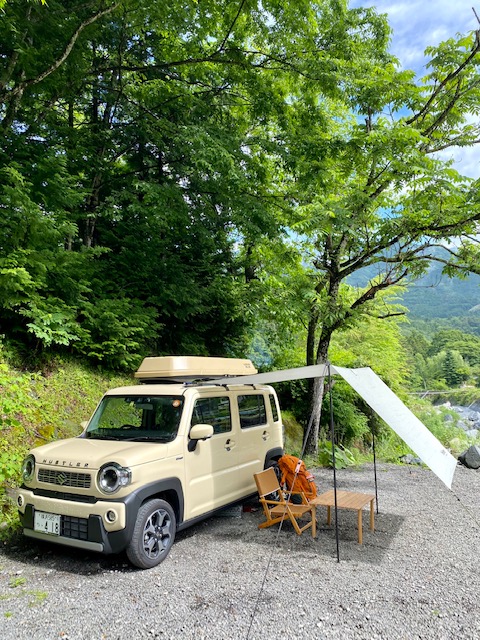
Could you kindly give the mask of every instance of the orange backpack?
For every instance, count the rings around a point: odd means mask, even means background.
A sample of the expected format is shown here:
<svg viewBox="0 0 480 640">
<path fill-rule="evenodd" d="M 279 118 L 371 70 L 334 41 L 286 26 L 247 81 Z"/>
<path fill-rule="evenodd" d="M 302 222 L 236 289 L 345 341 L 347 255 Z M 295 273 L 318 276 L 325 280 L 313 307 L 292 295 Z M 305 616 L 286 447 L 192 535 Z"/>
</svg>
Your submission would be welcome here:
<svg viewBox="0 0 480 640">
<path fill-rule="evenodd" d="M 304 493 L 307 500 L 311 500 L 317 495 L 317 491 L 313 475 L 307 470 L 303 461 L 292 455 L 285 454 L 278 461 L 278 465 L 282 474 L 280 483 L 286 486 L 288 491 Z"/>
</svg>

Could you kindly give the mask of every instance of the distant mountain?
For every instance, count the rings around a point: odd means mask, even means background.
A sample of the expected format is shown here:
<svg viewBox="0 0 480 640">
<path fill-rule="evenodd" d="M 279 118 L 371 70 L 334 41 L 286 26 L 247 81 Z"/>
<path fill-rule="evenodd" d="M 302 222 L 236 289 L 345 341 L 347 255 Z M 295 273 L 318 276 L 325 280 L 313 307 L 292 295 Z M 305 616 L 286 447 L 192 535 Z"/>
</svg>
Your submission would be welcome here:
<svg viewBox="0 0 480 640">
<path fill-rule="evenodd" d="M 402 302 L 410 310 L 410 316 L 423 319 L 444 318 L 472 315 L 476 316 L 480 315 L 480 275 L 471 275 L 464 280 L 442 276 L 440 265 L 433 265 L 428 274 L 411 285 L 407 291 L 402 297 Z"/>
<path fill-rule="evenodd" d="M 480 318 L 480 276 L 472 274 L 467 279 L 449 278 L 442 274 L 442 264 L 433 262 L 427 274 L 415 282 L 411 284 L 399 301 L 409 309 L 409 318 L 425 320 L 472 316 L 476 320 Z M 378 272 L 378 267 L 370 267 L 361 270 L 348 279 L 348 283 L 354 286 L 364 287 L 370 279 L 376 276 Z"/>
</svg>

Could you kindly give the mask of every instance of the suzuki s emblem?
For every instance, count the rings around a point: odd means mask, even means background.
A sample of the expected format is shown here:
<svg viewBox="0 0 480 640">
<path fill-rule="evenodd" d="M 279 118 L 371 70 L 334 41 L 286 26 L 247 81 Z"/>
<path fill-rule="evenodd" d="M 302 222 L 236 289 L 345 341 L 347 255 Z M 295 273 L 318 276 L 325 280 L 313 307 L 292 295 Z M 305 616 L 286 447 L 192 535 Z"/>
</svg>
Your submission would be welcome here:
<svg viewBox="0 0 480 640">
<path fill-rule="evenodd" d="M 63 472 L 58 474 L 56 479 L 56 483 L 60 485 L 64 485 L 67 481 L 68 479 L 66 475 Z"/>
</svg>

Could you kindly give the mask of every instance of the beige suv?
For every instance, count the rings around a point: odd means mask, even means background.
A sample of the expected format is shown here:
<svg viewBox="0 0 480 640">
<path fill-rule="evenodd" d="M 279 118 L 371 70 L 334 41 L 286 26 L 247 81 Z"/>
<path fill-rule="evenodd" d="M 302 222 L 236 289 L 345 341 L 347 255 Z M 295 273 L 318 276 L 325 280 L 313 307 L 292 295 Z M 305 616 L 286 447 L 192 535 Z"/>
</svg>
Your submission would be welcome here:
<svg viewBox="0 0 480 640">
<path fill-rule="evenodd" d="M 216 384 L 214 379 L 256 373 L 250 360 L 173 356 L 159 358 L 146 358 L 135 375 L 143 384 L 113 389 L 106 393 L 80 436 L 51 443 L 31 450 L 23 464 L 23 483 L 17 494 L 17 504 L 25 535 L 37 539 L 108 554 L 125 550 L 131 562 L 139 568 L 152 568 L 167 556 L 177 532 L 209 516 L 216 510 L 242 501 L 256 492 L 253 474 L 273 464 L 284 453 L 281 417 L 276 393 L 270 386 Z"/>
</svg>

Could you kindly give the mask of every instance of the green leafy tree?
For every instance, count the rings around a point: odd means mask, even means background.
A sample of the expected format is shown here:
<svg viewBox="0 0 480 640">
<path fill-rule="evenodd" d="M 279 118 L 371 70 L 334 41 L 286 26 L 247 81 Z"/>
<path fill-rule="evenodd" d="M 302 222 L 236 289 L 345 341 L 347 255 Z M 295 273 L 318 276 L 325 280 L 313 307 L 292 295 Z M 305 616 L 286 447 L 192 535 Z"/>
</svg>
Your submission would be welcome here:
<svg viewBox="0 0 480 640">
<path fill-rule="evenodd" d="M 442 351 L 455 351 L 461 354 L 462 358 L 472 365 L 476 365 L 480 364 L 480 338 L 476 336 L 461 331 L 456 329 L 444 329 L 435 333 L 432 339 L 428 354 L 433 355 Z"/>
<path fill-rule="evenodd" d="M 0 294 L 5 300 L 1 320 L 7 331 L 35 349 L 68 347 L 112 366 L 124 366 L 144 353 L 165 351 L 226 354 L 242 349 L 248 284 L 254 277 L 248 256 L 261 237 L 276 235 L 280 224 L 274 210 L 281 199 L 274 187 L 275 166 L 256 130 L 285 107 L 290 82 L 306 65 L 300 53 L 314 48 L 325 6 L 331 16 L 331 3 L 300 2 L 290 8 L 279 2 L 227 4 L 213 0 L 190 5 L 131 1 L 82 3 L 53 0 L 48 5 L 12 0 L 6 3 L 0 29 L 0 54 L 4 63 L 0 78 L 0 170 L 7 176 L 0 204 L 8 221 L 3 237 Z"/>
<path fill-rule="evenodd" d="M 424 357 L 428 355 L 431 344 L 427 338 L 419 331 L 414 329 L 405 332 L 404 338 L 402 341 L 407 351 L 413 355 L 420 354 L 424 356 Z"/>
<path fill-rule="evenodd" d="M 443 367 L 444 378 L 450 387 L 454 387 L 458 386 L 469 377 L 469 369 L 466 367 L 462 357 L 459 353 L 451 350 L 447 350 L 444 356 Z"/>
<path fill-rule="evenodd" d="M 312 83 L 291 102 L 291 116 L 283 132 L 289 152 L 289 167 L 295 179 L 296 197 L 299 204 L 292 227 L 304 243 L 304 257 L 313 268 L 311 306 L 304 313 L 308 317 L 307 364 L 328 361 L 332 338 L 337 331 L 354 324 L 363 316 L 388 317 L 399 312 L 373 304 L 379 294 L 395 285 L 408 283 L 425 272 L 432 261 L 440 262 L 446 275 L 461 275 L 478 268 L 478 252 L 475 240 L 480 210 L 475 182 L 458 174 L 440 154 L 450 147 L 477 144 L 479 128 L 471 123 L 467 114 L 477 111 L 480 99 L 477 66 L 480 41 L 478 34 L 452 39 L 426 51 L 431 57 L 428 76 L 418 81 L 412 72 L 399 70 L 396 60 L 388 54 L 386 37 L 388 29 L 385 23 L 370 39 L 364 39 L 351 63 L 357 72 L 350 75 L 348 66 L 343 68 L 342 98 L 326 99 L 317 93 L 312 97 Z M 318 379 L 313 384 L 311 408 L 316 420 L 306 446 L 309 453 L 316 453 L 324 380 Z M 359 286 L 354 294 L 343 284 L 365 267 L 375 269 L 375 275 Z M 437 254 L 438 246 L 446 248 L 447 256 Z"/>
</svg>

